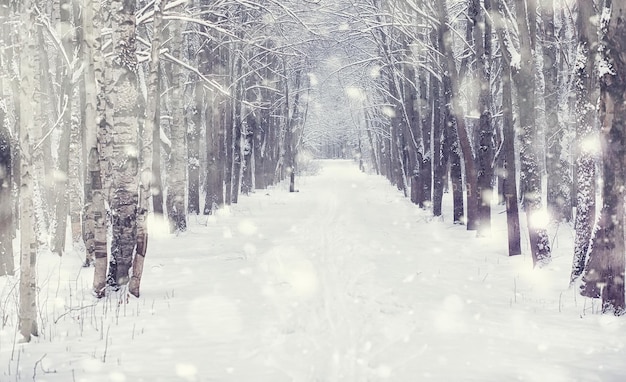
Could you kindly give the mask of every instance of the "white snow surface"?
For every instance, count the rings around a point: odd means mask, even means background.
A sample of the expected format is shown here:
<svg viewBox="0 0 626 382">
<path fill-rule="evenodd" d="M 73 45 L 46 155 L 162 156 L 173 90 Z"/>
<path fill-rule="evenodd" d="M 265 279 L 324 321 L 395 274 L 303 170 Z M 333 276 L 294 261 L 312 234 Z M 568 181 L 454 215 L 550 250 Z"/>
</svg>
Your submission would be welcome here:
<svg viewBox="0 0 626 382">
<path fill-rule="evenodd" d="M 578 296 L 568 285 L 573 249 L 573 233 L 570 226 L 550 227 L 555 259 L 547 268 L 533 270 L 530 255 L 507 257 L 504 207 L 494 206 L 493 238 L 479 238 L 447 219 L 434 219 L 414 205 L 380 176 L 362 174 L 351 161 L 323 161 L 319 175 L 297 178 L 299 193 L 289 193 L 284 185 L 257 192 L 212 217 L 189 217 L 189 231 L 177 236 L 164 233 L 153 223 L 140 298 L 128 297 L 124 289 L 98 301 L 90 294 L 93 270 L 80 268 L 83 255 L 77 250 L 62 258 L 42 253 L 38 260 L 39 313 L 40 336 L 29 343 L 18 343 L 16 278 L 0 278 L 0 381 L 253 381 L 257 382 L 308 381 L 621 381 L 626 380 L 625 319 L 597 313 L 600 302 Z"/>
</svg>

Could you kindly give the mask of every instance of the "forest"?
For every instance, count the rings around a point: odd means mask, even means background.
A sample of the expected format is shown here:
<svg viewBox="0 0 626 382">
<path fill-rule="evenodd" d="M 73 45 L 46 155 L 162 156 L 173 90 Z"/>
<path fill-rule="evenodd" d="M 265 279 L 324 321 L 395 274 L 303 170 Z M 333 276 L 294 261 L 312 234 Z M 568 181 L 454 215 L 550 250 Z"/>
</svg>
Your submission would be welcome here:
<svg viewBox="0 0 626 382">
<path fill-rule="evenodd" d="M 382 175 L 407 198 L 434 218 L 452 221 L 481 237 L 491 236 L 493 204 L 505 205 L 509 256 L 521 255 L 525 237 L 536 269 L 551 263 L 550 224 L 571 224 L 576 230 L 570 283 L 584 296 L 602 299 L 602 312 L 621 315 L 626 311 L 624 282 L 625 268 L 624 193 L 626 189 L 626 0 L 211 0 L 0 0 L 0 276 L 19 278 L 19 330 L 25 341 L 38 334 L 36 269 L 39 256 L 65 256 L 69 241 L 84 248 L 84 267 L 93 268 L 93 294 L 99 299 L 123 286 L 139 298 L 144 262 L 150 262 L 148 216 L 163 216 L 172 234 L 184 233 L 193 215 L 212 215 L 256 191 L 284 182 L 296 193 L 299 176 L 306 173 L 314 159 L 335 158 L 354 159 L 362 171 Z M 453 209 L 446 211 L 442 202 L 446 193 L 452 194 Z M 520 219 L 526 219 L 527 233 L 521 233 Z"/>
</svg>

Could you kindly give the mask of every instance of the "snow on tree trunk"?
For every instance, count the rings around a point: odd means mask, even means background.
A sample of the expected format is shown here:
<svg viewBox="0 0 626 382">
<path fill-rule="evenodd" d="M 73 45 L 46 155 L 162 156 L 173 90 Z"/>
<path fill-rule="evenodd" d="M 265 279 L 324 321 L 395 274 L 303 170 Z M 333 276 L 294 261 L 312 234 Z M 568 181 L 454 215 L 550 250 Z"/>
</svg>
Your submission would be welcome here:
<svg viewBox="0 0 626 382">
<path fill-rule="evenodd" d="M 135 12 L 136 4 L 134 0 L 111 1 L 113 40 L 114 52 L 112 70 L 113 88 L 110 89 L 113 108 L 113 152 L 112 193 L 110 202 L 112 213 L 112 233 L 111 256 L 108 280 L 109 284 L 115 287 L 126 284 L 129 279 L 129 273 L 137 240 L 138 171 L 139 173 L 137 140 L 138 126 L 138 98 L 137 65 L 135 38 Z"/>
<path fill-rule="evenodd" d="M 35 113 L 38 107 L 37 73 L 38 69 L 38 50 L 35 31 L 36 24 L 35 5 L 31 0 L 25 0 L 20 10 L 20 43 L 21 47 L 19 64 L 20 72 L 20 89 L 19 96 L 20 100 L 19 119 L 20 169 L 20 271 L 19 294 L 19 329 L 24 341 L 29 342 L 32 336 L 38 336 L 37 313 L 37 301 L 36 266 L 38 243 L 35 232 L 33 148 L 35 144 L 33 133 L 35 129 Z"/>
<path fill-rule="evenodd" d="M 516 0 L 516 16 L 520 46 L 520 66 L 516 67 L 513 76 L 517 89 L 519 113 L 518 118 L 520 123 L 521 135 L 520 162 L 522 198 L 527 218 L 531 252 L 534 266 L 543 266 L 551 261 L 551 250 L 546 227 L 547 222 L 543 214 L 541 180 L 541 169 L 539 163 L 538 147 L 540 146 L 535 116 L 535 83 L 534 62 L 536 31 L 536 0 Z"/>
<path fill-rule="evenodd" d="M 583 276 L 583 293 L 588 296 L 602 297 L 603 312 L 612 312 L 619 316 L 626 311 L 624 280 L 625 275 L 624 206 L 624 198 L 626 191 L 626 92 L 626 17 L 626 0 L 608 0 L 601 21 L 602 33 L 601 46 L 599 50 L 602 54 L 600 65 L 600 117 L 602 125 L 601 137 L 604 181 L 602 191 L 603 205 L 598 226 L 593 235 L 590 258 Z"/>
<path fill-rule="evenodd" d="M 594 146 L 597 130 L 597 114 L 596 107 L 598 96 L 596 89 L 597 81 L 594 62 L 596 54 L 595 48 L 597 44 L 597 25 L 588 22 L 595 14 L 593 4 L 585 0 L 579 0 L 577 25 L 578 33 L 578 48 L 576 60 L 576 77 L 575 81 L 576 101 L 575 111 L 577 116 L 576 123 L 576 137 L 577 147 L 575 151 L 576 159 L 576 204 L 574 256 L 571 277 L 572 283 L 581 276 L 585 266 L 588 251 L 596 218 L 596 166 L 594 158 L 595 152 L 598 148 Z"/>
</svg>

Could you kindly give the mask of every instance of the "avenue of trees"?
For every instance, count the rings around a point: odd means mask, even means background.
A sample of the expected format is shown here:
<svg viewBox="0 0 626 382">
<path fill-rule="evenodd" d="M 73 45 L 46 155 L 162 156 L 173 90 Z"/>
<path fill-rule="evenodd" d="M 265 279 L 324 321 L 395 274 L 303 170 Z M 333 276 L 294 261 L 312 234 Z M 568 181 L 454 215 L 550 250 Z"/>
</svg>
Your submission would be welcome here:
<svg viewBox="0 0 626 382">
<path fill-rule="evenodd" d="M 528 237 L 534 265 L 541 268 L 552 260 L 547 224 L 571 221 L 576 232 L 571 281 L 585 296 L 602 298 L 604 312 L 624 313 L 624 216 L 626 100 L 626 0 L 257 0 L 107 0 L 0 0 L 0 276 L 19 274 L 20 331 L 26 340 L 37 334 L 36 305 L 36 259 L 44 250 L 64 255 L 67 235 L 85 247 L 85 266 L 94 266 L 93 292 L 99 297 L 127 283 L 129 292 L 137 297 L 148 245 L 147 214 L 166 218 L 172 233 L 185 231 L 190 214 L 210 214 L 251 192 L 286 180 L 293 192 L 302 157 L 356 157 L 361 167 L 385 176 L 414 203 L 438 216 L 446 216 L 483 236 L 490 235 L 492 198 L 506 206 L 509 256 L 522 253 L 521 237 Z M 442 211 L 443 193 L 452 193 L 453 211 Z M 521 235 L 519 220 L 525 216 L 529 233 Z M 10 245 L 19 234 L 19 248 Z"/>
</svg>

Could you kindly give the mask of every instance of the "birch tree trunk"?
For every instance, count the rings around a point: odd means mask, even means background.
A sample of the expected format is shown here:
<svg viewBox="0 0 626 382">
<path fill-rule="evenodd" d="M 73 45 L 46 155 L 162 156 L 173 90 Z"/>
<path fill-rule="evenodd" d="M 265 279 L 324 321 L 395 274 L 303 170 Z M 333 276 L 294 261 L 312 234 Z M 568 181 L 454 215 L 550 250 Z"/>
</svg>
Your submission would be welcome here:
<svg viewBox="0 0 626 382">
<path fill-rule="evenodd" d="M 187 229 L 185 202 L 185 196 L 186 176 L 187 172 L 186 165 L 186 155 L 187 151 L 185 143 L 186 131 L 184 117 L 184 105 L 183 101 L 184 91 L 184 77 L 181 69 L 179 65 L 173 64 L 171 67 L 171 84 L 172 88 L 170 100 L 172 122 L 170 139 L 172 144 L 167 175 L 167 194 L 166 201 L 167 211 L 171 232 L 183 232 Z M 171 29 L 171 40 L 170 47 L 173 57 L 180 59 L 181 55 L 181 49 L 183 42 L 182 29 L 179 21 L 173 21 Z"/>
<path fill-rule="evenodd" d="M 601 46 L 599 50 L 603 53 L 602 62 L 608 70 L 601 73 L 600 84 L 600 116 L 602 124 L 602 141 L 604 180 L 602 192 L 603 205 L 598 226 L 594 233 L 589 260 L 583 278 L 583 293 L 588 296 L 602 297 L 602 311 L 622 315 L 626 310 L 624 280 L 625 275 L 624 206 L 624 198 L 626 191 L 626 48 L 626 0 L 607 0 L 605 4 L 606 10 L 603 14 L 611 13 L 610 20 L 603 20 Z"/>
<path fill-rule="evenodd" d="M 113 108 L 113 154 L 112 193 L 110 202 L 112 213 L 112 232 L 111 255 L 108 282 L 113 287 L 128 284 L 129 274 L 137 241 L 138 171 L 139 173 L 137 140 L 138 126 L 138 112 L 137 63 L 135 39 L 135 14 L 136 2 L 133 0 L 111 1 L 112 22 L 114 54 L 112 72 L 113 86 L 110 91 Z"/>
<path fill-rule="evenodd" d="M 69 171 L 70 137 L 72 126 L 72 100 L 73 96 L 72 75 L 72 68 L 69 61 L 61 60 L 63 63 L 62 74 L 61 109 L 63 113 L 61 117 L 62 123 L 60 140 L 59 145 L 59 162 L 57 174 L 55 177 L 55 226 L 52 247 L 53 252 L 60 256 L 64 255 L 66 243 L 67 219 L 69 214 L 68 181 L 70 176 Z M 62 48 L 64 52 L 62 55 L 70 59 L 73 55 L 73 31 L 71 15 L 71 0 L 63 0 L 59 3 L 60 23 L 60 32 L 62 39 Z"/>
<path fill-rule="evenodd" d="M 105 65 L 103 46 L 104 39 L 100 31 L 106 26 L 110 26 L 110 13 L 108 7 L 101 7 L 100 1 L 87 0 L 83 9 L 85 13 L 83 20 L 85 42 L 83 50 L 86 64 L 85 73 L 85 135 L 86 148 L 89 152 L 87 163 L 89 175 L 86 183 L 89 189 L 86 193 L 86 199 L 83 222 L 84 222 L 83 237 L 86 247 L 86 256 L 85 265 L 95 264 L 93 290 L 95 295 L 99 297 L 104 296 L 106 283 L 107 263 L 107 228 L 110 223 L 105 203 L 109 198 L 111 178 L 110 161 L 110 155 L 112 151 L 111 122 L 107 86 L 111 87 L 107 75 L 110 74 L 110 66 Z"/>
<path fill-rule="evenodd" d="M 31 0 L 26 0 L 22 3 L 20 19 L 20 86 L 19 133 L 20 155 L 20 269 L 19 296 L 19 330 L 25 342 L 29 342 L 32 336 L 38 336 L 36 293 L 36 264 L 38 243 L 35 233 L 34 189 L 33 168 L 33 133 L 36 121 L 34 116 L 37 109 L 38 92 L 36 75 L 38 71 L 38 50 L 35 29 L 36 24 L 35 5 Z"/>
<path fill-rule="evenodd" d="M 147 85 L 147 91 L 148 97 L 146 107 L 146 116 L 145 123 L 141 132 L 140 147 L 140 167 L 139 204 L 137 212 L 137 246 L 132 268 L 132 274 L 129 286 L 129 292 L 138 298 L 140 294 L 140 286 L 148 243 L 148 231 L 147 220 L 150 207 L 151 189 L 153 170 L 152 162 L 153 156 L 152 149 L 155 143 L 153 139 L 155 129 L 160 129 L 160 118 L 159 109 L 161 88 L 159 78 L 160 70 L 160 62 L 159 55 L 161 47 L 161 39 L 163 15 L 163 10 L 168 0 L 157 0 L 154 2 L 153 31 L 151 46 L 151 57 Z"/>
</svg>

